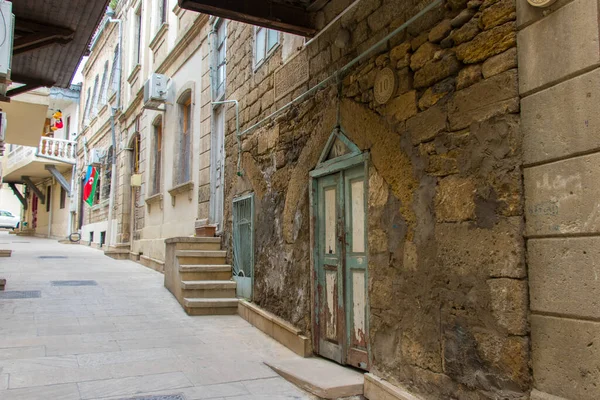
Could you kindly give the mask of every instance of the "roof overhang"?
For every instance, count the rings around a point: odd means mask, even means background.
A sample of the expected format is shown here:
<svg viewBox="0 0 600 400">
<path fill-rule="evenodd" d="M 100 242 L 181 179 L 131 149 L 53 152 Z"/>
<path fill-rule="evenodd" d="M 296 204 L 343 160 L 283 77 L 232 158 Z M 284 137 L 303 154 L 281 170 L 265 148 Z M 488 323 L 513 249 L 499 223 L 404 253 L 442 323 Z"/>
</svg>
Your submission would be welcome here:
<svg viewBox="0 0 600 400">
<path fill-rule="evenodd" d="M 15 17 L 15 31 L 10 80 L 24 85 L 7 91 L 7 96 L 11 97 L 39 87 L 68 87 L 81 59 L 87 52 L 90 41 L 107 8 L 108 0 L 91 1 L 87 0 L 21 0 L 12 2 L 12 10 Z"/>
<path fill-rule="evenodd" d="M 245 1 L 233 0 L 177 0 L 181 8 L 247 23 L 307 37 L 314 36 L 318 31 L 315 22 L 315 13 L 326 5 L 330 0 L 249 0 Z"/>
</svg>

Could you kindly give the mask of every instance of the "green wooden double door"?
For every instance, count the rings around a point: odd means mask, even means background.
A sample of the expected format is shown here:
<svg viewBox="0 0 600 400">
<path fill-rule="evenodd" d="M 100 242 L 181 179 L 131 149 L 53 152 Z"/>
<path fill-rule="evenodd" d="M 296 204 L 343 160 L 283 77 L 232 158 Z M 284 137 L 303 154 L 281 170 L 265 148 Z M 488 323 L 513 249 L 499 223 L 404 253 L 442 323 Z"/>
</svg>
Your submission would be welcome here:
<svg viewBox="0 0 600 400">
<path fill-rule="evenodd" d="M 316 243 L 315 260 L 316 295 L 315 308 L 316 319 L 315 330 L 315 339 L 318 353 L 339 363 L 352 365 L 364 369 L 369 369 L 368 344 L 368 302 L 366 210 L 367 194 L 364 165 L 355 167 L 318 178 L 315 189 L 315 239 Z"/>
</svg>

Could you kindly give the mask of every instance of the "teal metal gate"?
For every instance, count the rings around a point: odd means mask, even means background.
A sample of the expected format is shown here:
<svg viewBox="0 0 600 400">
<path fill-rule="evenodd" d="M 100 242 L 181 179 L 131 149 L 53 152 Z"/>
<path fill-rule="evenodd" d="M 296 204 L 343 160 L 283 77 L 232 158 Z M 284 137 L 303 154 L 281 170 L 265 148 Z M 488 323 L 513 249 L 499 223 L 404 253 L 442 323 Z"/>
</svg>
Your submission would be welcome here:
<svg viewBox="0 0 600 400">
<path fill-rule="evenodd" d="M 234 262 L 233 269 L 233 278 L 237 283 L 237 296 L 243 298 L 251 299 L 253 286 L 254 250 L 254 194 L 249 194 L 233 200 L 233 258 Z"/>
</svg>

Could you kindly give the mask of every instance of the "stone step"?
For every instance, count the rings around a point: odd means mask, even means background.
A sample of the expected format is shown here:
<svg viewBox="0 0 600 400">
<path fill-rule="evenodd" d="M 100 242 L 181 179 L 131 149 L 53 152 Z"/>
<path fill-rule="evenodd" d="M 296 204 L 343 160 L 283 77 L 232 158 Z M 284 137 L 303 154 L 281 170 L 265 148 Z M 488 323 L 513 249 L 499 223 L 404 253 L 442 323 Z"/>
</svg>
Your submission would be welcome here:
<svg viewBox="0 0 600 400">
<path fill-rule="evenodd" d="M 182 281 L 181 284 L 183 289 L 202 289 L 206 290 L 215 289 L 236 289 L 236 281 L 218 280 L 201 280 L 199 281 Z"/>
<path fill-rule="evenodd" d="M 306 391 L 324 399 L 336 399 L 362 395 L 364 388 L 364 374 L 355 370 L 318 357 L 312 357 L 310 358 L 299 358 L 267 361 L 264 363 L 271 368 L 285 379 Z"/>
<path fill-rule="evenodd" d="M 179 264 L 179 271 L 181 280 L 186 281 L 216 280 L 230 280 L 232 276 L 232 270 L 231 265 L 183 265 Z"/>
<path fill-rule="evenodd" d="M 221 250 L 221 238 L 217 237 L 195 237 L 193 242 L 179 242 L 175 244 L 175 249 L 178 250 Z"/>
<path fill-rule="evenodd" d="M 238 300 L 237 298 L 184 298 L 184 308 L 187 314 L 192 315 L 230 315 L 237 314 Z"/>
<path fill-rule="evenodd" d="M 225 264 L 226 255 L 226 251 L 214 250 L 177 250 L 175 253 L 180 265 L 220 265 Z"/>
<path fill-rule="evenodd" d="M 224 280 L 220 281 L 217 280 L 213 281 L 204 281 L 182 281 L 181 284 L 183 296 L 187 298 L 234 298 L 236 294 L 236 282 Z"/>
</svg>

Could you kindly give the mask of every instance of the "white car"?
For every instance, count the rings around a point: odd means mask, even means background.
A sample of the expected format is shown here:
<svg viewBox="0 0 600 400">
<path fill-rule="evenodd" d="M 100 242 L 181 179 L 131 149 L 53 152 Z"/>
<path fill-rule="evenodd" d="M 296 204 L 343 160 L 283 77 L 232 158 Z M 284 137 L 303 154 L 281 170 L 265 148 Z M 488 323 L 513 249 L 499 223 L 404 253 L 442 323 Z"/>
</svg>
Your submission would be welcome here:
<svg viewBox="0 0 600 400">
<path fill-rule="evenodd" d="M 0 210 L 0 228 L 5 228 L 14 229 L 18 228 L 20 223 L 20 219 L 18 216 L 14 216 L 11 212 L 3 210 Z"/>
</svg>

